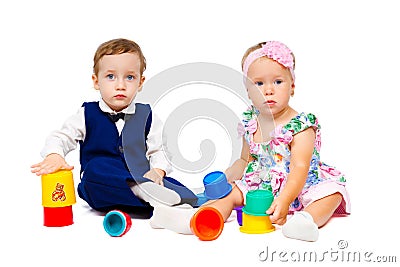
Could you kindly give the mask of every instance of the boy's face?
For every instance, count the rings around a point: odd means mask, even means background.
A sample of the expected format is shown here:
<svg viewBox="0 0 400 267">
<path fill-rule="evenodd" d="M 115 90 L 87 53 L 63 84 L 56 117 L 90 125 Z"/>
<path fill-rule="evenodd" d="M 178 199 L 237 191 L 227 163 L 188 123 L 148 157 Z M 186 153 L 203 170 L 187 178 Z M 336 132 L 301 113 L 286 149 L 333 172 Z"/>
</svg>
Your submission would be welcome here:
<svg viewBox="0 0 400 267">
<path fill-rule="evenodd" d="M 124 54 L 112 55 L 106 55 L 101 58 L 99 62 L 99 70 L 97 75 L 93 73 L 92 78 L 95 89 L 99 90 L 102 98 L 110 108 L 117 112 L 121 111 L 129 105 L 136 96 L 137 92 L 141 90 L 145 77 L 140 76 L 140 63 L 139 56 L 135 53 L 122 53 Z"/>
</svg>

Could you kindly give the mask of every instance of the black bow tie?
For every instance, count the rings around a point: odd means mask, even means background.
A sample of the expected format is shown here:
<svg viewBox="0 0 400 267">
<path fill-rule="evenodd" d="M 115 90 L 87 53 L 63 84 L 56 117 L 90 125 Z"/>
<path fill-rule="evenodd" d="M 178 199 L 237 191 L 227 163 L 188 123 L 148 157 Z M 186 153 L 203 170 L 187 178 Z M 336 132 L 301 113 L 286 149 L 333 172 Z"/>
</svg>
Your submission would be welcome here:
<svg viewBox="0 0 400 267">
<path fill-rule="evenodd" d="M 120 119 L 124 119 L 125 115 L 125 113 L 121 113 L 123 112 L 115 114 L 109 114 L 108 112 L 108 115 L 111 119 L 113 122 L 117 122 Z"/>
</svg>

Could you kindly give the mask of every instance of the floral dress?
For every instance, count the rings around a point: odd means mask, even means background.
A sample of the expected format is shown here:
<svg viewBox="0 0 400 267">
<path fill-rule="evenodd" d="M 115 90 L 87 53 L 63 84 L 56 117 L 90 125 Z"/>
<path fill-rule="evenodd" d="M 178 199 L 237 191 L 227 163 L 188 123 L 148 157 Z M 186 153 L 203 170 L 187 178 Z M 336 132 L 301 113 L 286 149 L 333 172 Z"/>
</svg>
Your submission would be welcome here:
<svg viewBox="0 0 400 267">
<path fill-rule="evenodd" d="M 270 135 L 271 139 L 268 142 L 258 143 L 253 142 L 253 135 L 257 128 L 257 117 L 259 113 L 255 107 L 252 106 L 243 113 L 242 126 L 240 132 L 248 143 L 250 148 L 250 153 L 253 158 L 248 164 L 241 180 L 237 181 L 238 187 L 245 191 L 258 189 L 271 190 L 276 198 L 284 186 L 288 177 L 291 154 L 289 147 L 294 135 L 305 130 L 310 127 L 314 128 L 316 136 L 313 153 L 307 179 L 300 195 L 307 191 L 310 187 L 326 181 L 334 181 L 340 184 L 344 185 L 346 180 L 343 174 L 335 168 L 320 161 L 320 155 L 321 139 L 320 126 L 316 117 L 310 113 L 301 113 L 293 118 L 285 125 L 278 125 Z M 302 209 L 302 205 L 298 196 L 290 205 L 289 210 L 294 211 Z"/>
</svg>

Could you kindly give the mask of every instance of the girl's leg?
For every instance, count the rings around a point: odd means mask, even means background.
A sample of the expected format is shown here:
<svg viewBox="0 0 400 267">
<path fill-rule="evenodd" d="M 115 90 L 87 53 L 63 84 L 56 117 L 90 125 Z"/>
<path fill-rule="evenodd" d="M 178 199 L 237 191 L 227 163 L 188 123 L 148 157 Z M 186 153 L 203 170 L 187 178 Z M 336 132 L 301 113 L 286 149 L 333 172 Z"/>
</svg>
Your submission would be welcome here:
<svg viewBox="0 0 400 267">
<path fill-rule="evenodd" d="M 218 210 L 221 214 L 225 222 L 227 220 L 232 212 L 233 209 L 238 206 L 242 206 L 244 201 L 242 192 L 241 191 L 236 185 L 234 185 L 231 192 L 225 197 L 221 199 L 209 201 L 204 204 L 203 205 L 203 206 L 212 207 Z"/>
<path fill-rule="evenodd" d="M 150 225 L 154 228 L 163 228 L 167 229 L 183 234 L 192 234 L 190 227 L 190 223 L 191 219 L 198 209 L 197 208 L 193 208 L 189 205 L 185 205 L 174 207 L 163 205 L 158 205 L 154 207 L 153 215 L 150 221 Z M 243 197 L 241 192 L 235 185 L 231 192 L 225 197 L 221 199 L 216 200 L 205 203 L 202 207 L 212 207 L 218 210 L 221 214 L 224 220 L 225 221 L 230 215 L 234 207 L 237 206 L 242 205 L 243 201 Z"/>
<path fill-rule="evenodd" d="M 342 195 L 339 193 L 334 193 L 334 194 L 327 196 L 312 203 L 308 206 L 302 211 L 295 213 L 285 224 L 282 228 L 282 232 L 286 237 L 291 238 L 298 239 L 306 241 L 316 241 L 319 235 L 318 228 L 326 224 L 333 214 L 336 209 L 340 204 L 342 200 Z"/>
<path fill-rule="evenodd" d="M 313 217 L 314 222 L 316 223 L 318 227 L 321 227 L 327 223 L 328 221 L 332 216 L 335 210 L 338 208 L 342 201 L 342 195 L 339 193 L 335 193 L 333 194 L 318 200 L 312 203 L 303 210 L 307 212 Z"/>
</svg>

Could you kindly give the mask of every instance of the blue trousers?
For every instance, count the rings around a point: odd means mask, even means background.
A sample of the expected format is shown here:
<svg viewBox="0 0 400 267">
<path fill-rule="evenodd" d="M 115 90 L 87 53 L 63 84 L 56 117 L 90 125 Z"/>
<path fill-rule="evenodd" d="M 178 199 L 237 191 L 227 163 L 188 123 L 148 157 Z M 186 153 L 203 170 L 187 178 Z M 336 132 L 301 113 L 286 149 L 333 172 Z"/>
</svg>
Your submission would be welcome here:
<svg viewBox="0 0 400 267">
<path fill-rule="evenodd" d="M 127 182 L 135 182 L 139 184 L 145 182 L 154 182 L 141 176 L 131 174 L 123 160 L 111 158 L 96 158 L 91 160 L 81 174 L 81 180 L 78 186 L 78 193 L 79 197 L 86 201 L 90 207 L 96 210 L 106 212 L 113 209 L 120 209 L 129 212 L 147 212 L 152 211 L 152 207 L 146 202 L 136 197 L 131 190 Z M 178 181 L 170 177 L 164 177 L 164 186 L 178 193 L 181 198 L 181 204 L 186 203 L 195 206 L 197 202 L 198 198 L 192 191 Z"/>
</svg>

